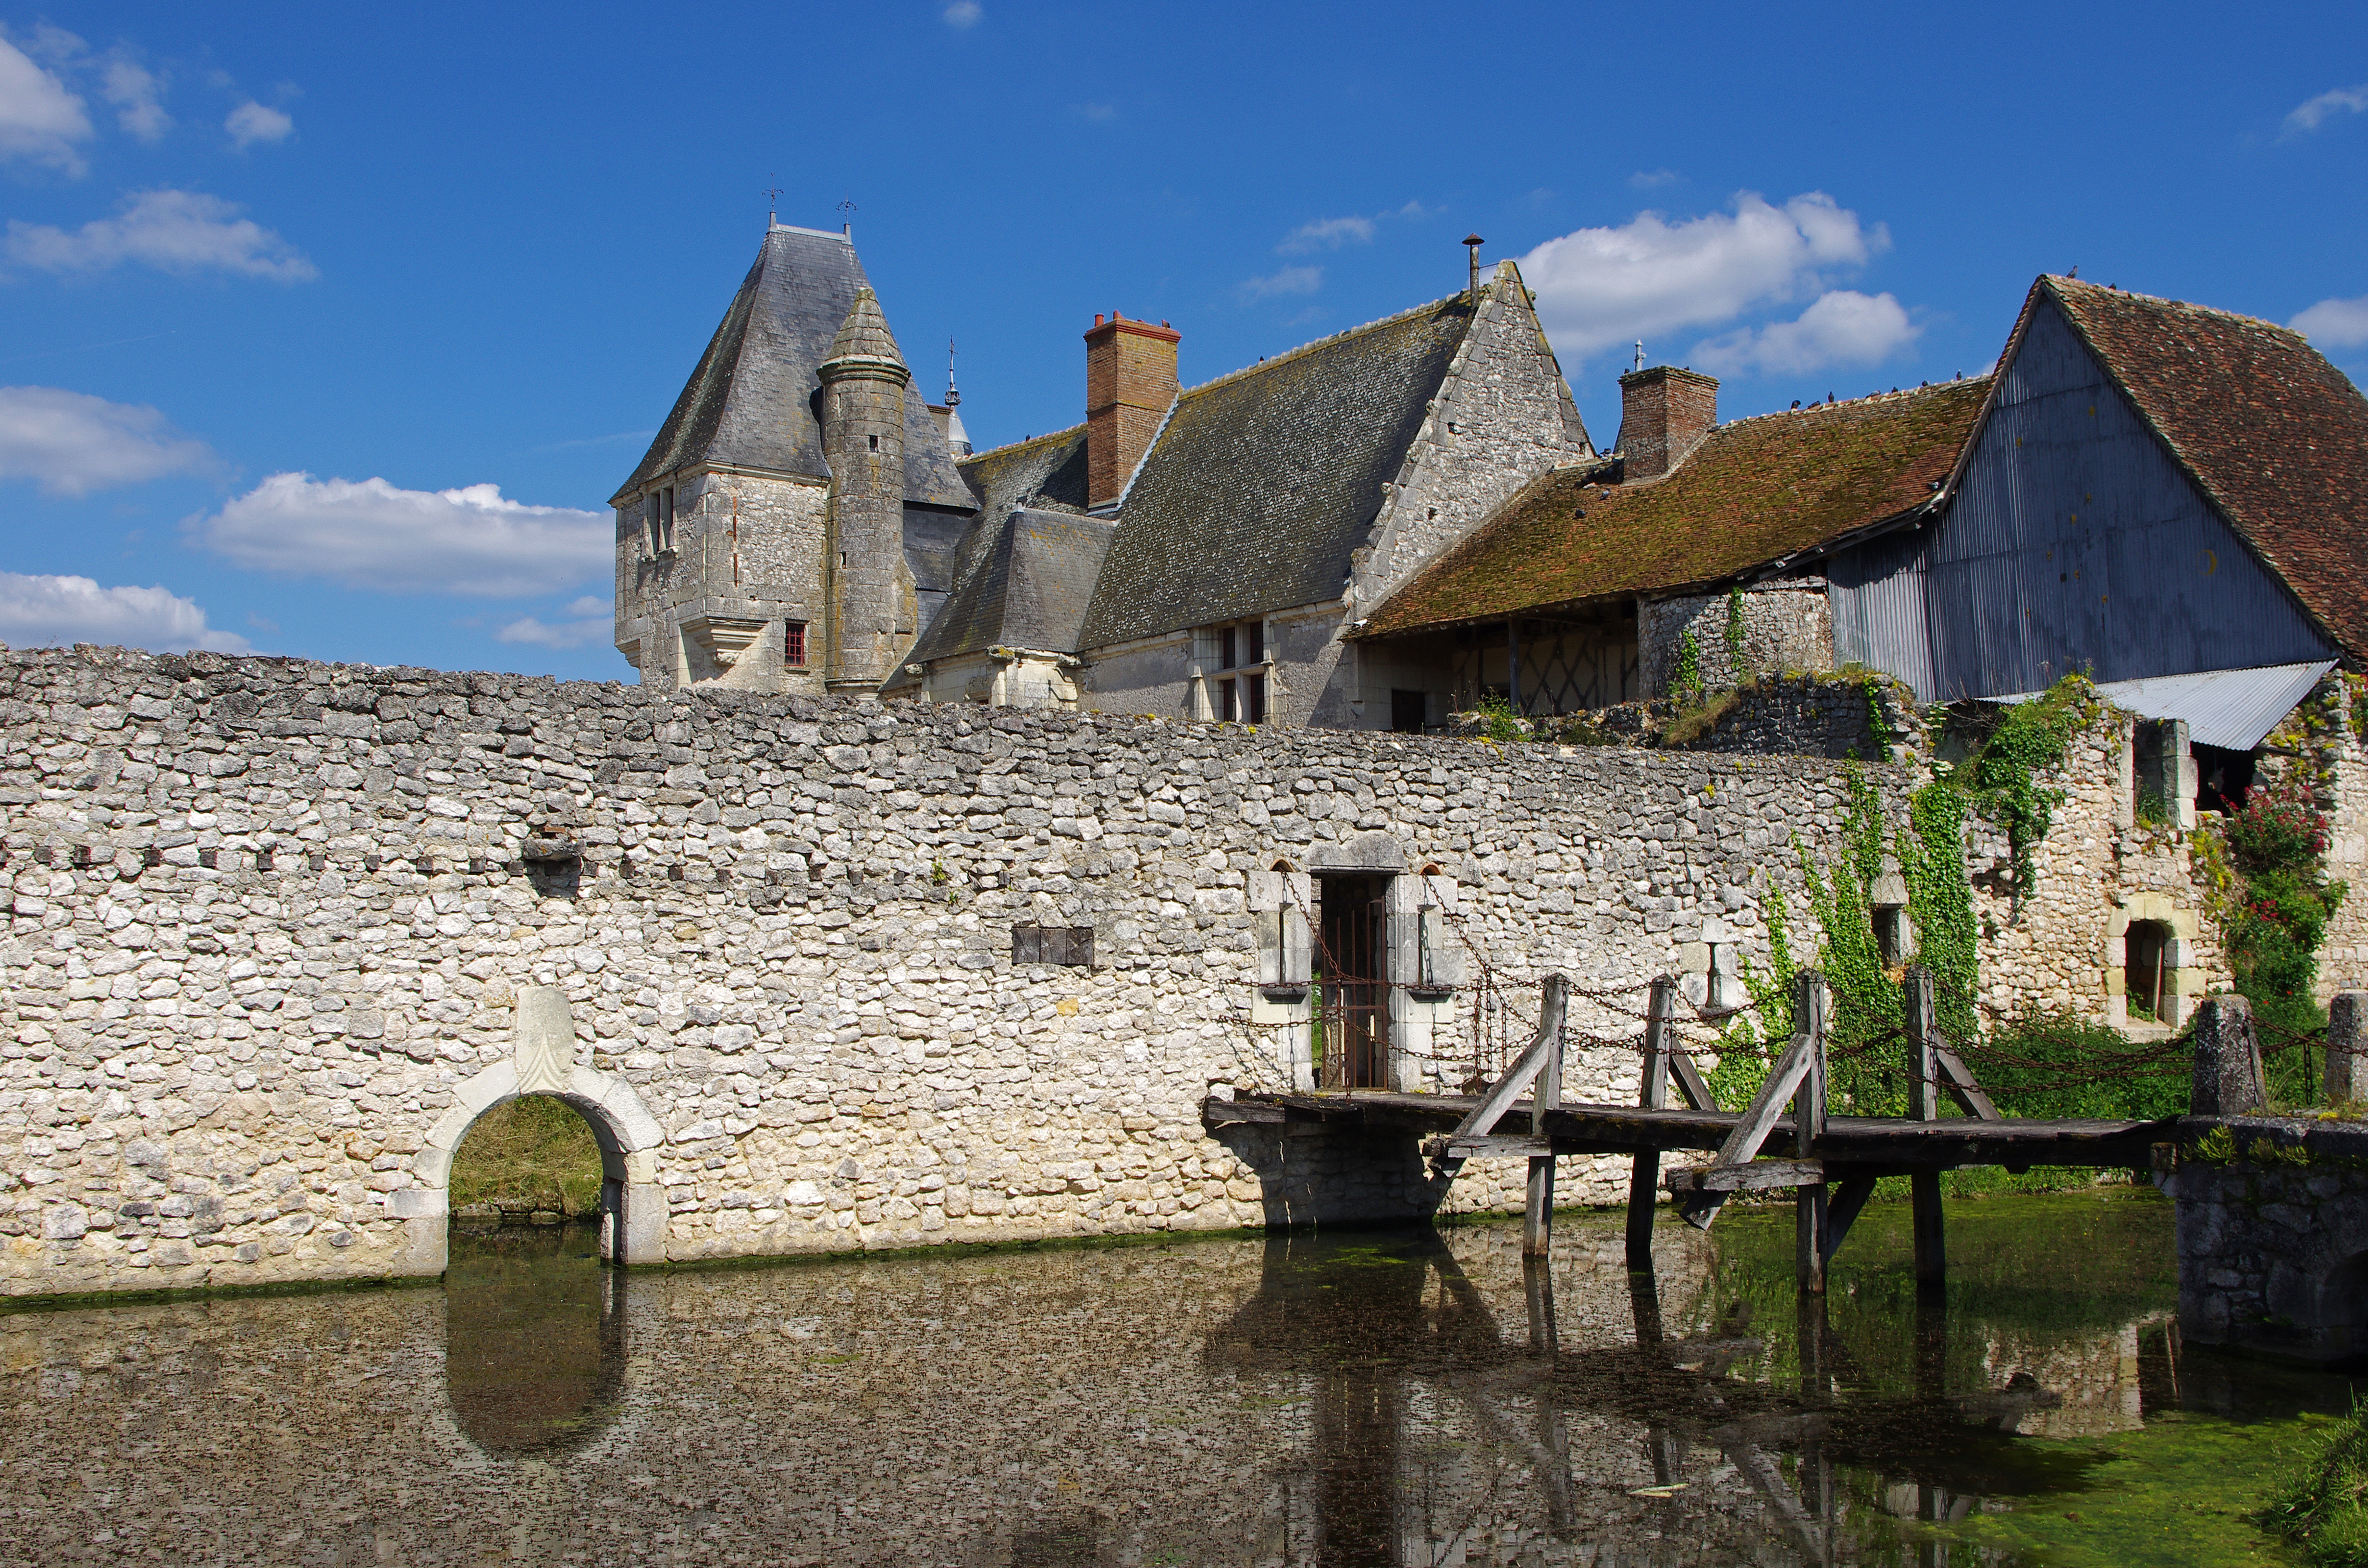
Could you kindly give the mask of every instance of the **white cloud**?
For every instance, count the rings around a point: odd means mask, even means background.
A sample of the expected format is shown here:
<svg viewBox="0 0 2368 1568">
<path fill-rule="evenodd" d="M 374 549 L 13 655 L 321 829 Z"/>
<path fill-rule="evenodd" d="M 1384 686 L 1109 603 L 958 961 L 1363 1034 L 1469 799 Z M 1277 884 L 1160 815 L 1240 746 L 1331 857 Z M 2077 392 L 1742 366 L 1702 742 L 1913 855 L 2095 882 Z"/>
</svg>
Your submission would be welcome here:
<svg viewBox="0 0 2368 1568">
<path fill-rule="evenodd" d="M 2321 347 L 2353 347 L 2368 345 L 2368 295 L 2354 299 L 2326 299 L 2298 313 L 2288 324 Z"/>
<path fill-rule="evenodd" d="M 324 577 L 354 587 L 392 592 L 444 592 L 490 597 L 523 597 L 563 590 L 611 570 L 615 524 L 612 514 L 524 504 L 504 498 L 490 483 L 436 492 L 401 489 L 378 477 L 358 483 L 282 472 L 227 503 L 218 514 L 192 521 L 191 531 L 202 544 L 242 566 L 284 575 Z"/>
<path fill-rule="evenodd" d="M 102 586 L 91 578 L 73 575 L 36 575 L 0 572 L 0 641 L 17 646 L 63 645 L 82 642 L 140 647 L 166 652 L 198 649 L 233 653 L 252 652 L 249 642 L 238 634 L 208 627 L 205 610 L 193 600 L 171 593 L 161 586 Z"/>
<path fill-rule="evenodd" d="M 1830 366 L 1873 365 L 1913 341 L 1921 333 L 1892 293 L 1871 296 L 1853 290 L 1832 290 L 1822 295 L 1795 320 L 1736 332 L 1695 345 L 1691 361 L 1717 372 L 1776 374 L 1805 371 Z"/>
<path fill-rule="evenodd" d="M 286 282 L 312 279 L 319 275 L 313 263 L 278 233 L 236 215 L 239 207 L 202 193 L 161 188 L 129 197 L 120 217 L 91 221 L 75 233 L 11 220 L 5 246 L 8 260 L 51 271 L 97 271 L 130 261 L 176 273 L 212 269 Z"/>
<path fill-rule="evenodd" d="M 108 61 L 102 74 L 102 91 L 108 101 L 117 107 L 120 127 L 142 142 L 153 143 L 160 140 L 172 122 L 160 102 L 164 85 L 159 78 L 134 61 L 119 53 Z"/>
<path fill-rule="evenodd" d="M 1246 303 L 1269 298 L 1312 294 L 1319 290 L 1324 270 L 1318 266 L 1284 267 L 1268 277 L 1248 278 L 1235 288 L 1237 296 Z"/>
<path fill-rule="evenodd" d="M 1628 182 L 1632 187 L 1642 189 L 1652 188 L 1679 182 L 1682 176 L 1676 171 L 1665 167 L 1649 171 L 1641 171 L 1632 174 Z"/>
<path fill-rule="evenodd" d="M 951 4 L 945 6 L 941 11 L 941 18 L 949 25 L 959 29 L 966 29 L 975 25 L 983 17 L 983 8 L 977 0 L 952 0 Z"/>
<path fill-rule="evenodd" d="M 286 113 L 251 100 L 240 104 L 227 117 L 225 128 L 236 147 L 243 149 L 257 142 L 278 143 L 293 132 L 292 118 Z"/>
<path fill-rule="evenodd" d="M 571 602 L 563 612 L 568 619 L 556 624 L 547 624 L 533 616 L 523 617 L 497 630 L 495 639 L 504 642 L 536 644 L 555 649 L 568 649 L 597 642 L 606 643 L 615 630 L 610 601 L 586 595 Z"/>
<path fill-rule="evenodd" d="M 2326 120 L 2339 114 L 2368 111 L 2368 83 L 2353 87 L 2334 89 L 2321 94 L 2296 107 L 2285 117 L 2282 139 L 2316 131 Z"/>
<path fill-rule="evenodd" d="M 0 161 L 15 158 L 56 168 L 77 177 L 86 170 L 76 146 L 94 133 L 81 99 L 68 90 L 59 77 L 43 69 L 5 38 L 0 38 Z"/>
<path fill-rule="evenodd" d="M 1276 248 L 1281 254 L 1301 254 L 1321 248 L 1336 249 L 1349 242 L 1368 243 L 1373 236 L 1375 224 L 1372 219 L 1353 215 L 1310 222 L 1292 231 Z"/>
<path fill-rule="evenodd" d="M 1824 269 L 1861 265 L 1890 243 L 1883 224 L 1868 225 L 1821 191 L 1797 196 L 1778 209 L 1755 192 L 1736 197 L 1733 211 L 1669 223 L 1660 213 L 1645 211 L 1623 226 L 1586 229 L 1543 243 L 1520 260 L 1524 278 L 1536 292 L 1538 312 L 1556 347 L 1578 358 L 1638 336 L 1730 321 L 1756 305 L 1790 300 L 1821 288 Z"/>
<path fill-rule="evenodd" d="M 58 388 L 18 386 L 0 388 L 0 479 L 29 480 L 53 494 L 81 495 L 97 489 L 141 483 L 176 472 L 203 472 L 214 466 L 214 455 L 203 442 L 180 436 L 154 407 L 116 403 L 96 396 Z"/>
<path fill-rule="evenodd" d="M 1417 199 L 1409 199 L 1403 207 L 1384 211 L 1377 216 L 1384 220 L 1395 219 L 1412 221 L 1439 215 L 1442 209 L 1426 209 Z"/>
</svg>

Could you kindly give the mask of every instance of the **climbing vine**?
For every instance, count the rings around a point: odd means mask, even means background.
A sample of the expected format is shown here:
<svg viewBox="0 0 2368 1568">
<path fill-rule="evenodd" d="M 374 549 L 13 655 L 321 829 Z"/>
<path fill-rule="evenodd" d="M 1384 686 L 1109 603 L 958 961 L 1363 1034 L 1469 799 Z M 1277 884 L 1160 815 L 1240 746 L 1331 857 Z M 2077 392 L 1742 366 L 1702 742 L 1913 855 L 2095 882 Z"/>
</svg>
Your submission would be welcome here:
<svg viewBox="0 0 2368 1568">
<path fill-rule="evenodd" d="M 2326 877 L 2328 821 L 2318 810 L 2305 781 L 2291 779 L 2250 791 L 2243 806 L 2226 820 L 2219 834 L 2228 869 L 2236 873 L 2223 906 L 2223 932 L 2237 990 L 2251 1000 L 2257 1018 L 2272 1032 L 2309 1033 L 2323 1026 L 2315 1001 L 2318 948 L 2328 921 L 2345 896 L 2347 885 Z"/>
<path fill-rule="evenodd" d="M 2063 791 L 2041 786 L 2037 775 L 2062 761 L 2071 736 L 2097 717 L 2100 708 L 2092 684 L 2082 675 L 2065 676 L 2039 698 L 2008 707 L 1976 755 L 1962 771 L 1973 809 L 2005 830 L 2009 839 L 2014 893 L 2027 898 L 2036 888 L 2035 849 L 2052 824 L 2054 810 L 2066 799 Z"/>
<path fill-rule="evenodd" d="M 1679 642 L 1677 662 L 1672 674 L 1672 694 L 1685 699 L 1698 699 L 1702 693 L 1703 685 L 1700 659 L 1700 651 L 1691 629 L 1681 633 Z"/>
<path fill-rule="evenodd" d="M 1730 685 L 1741 685 L 1746 677 L 1748 663 L 1748 641 L 1743 594 L 1739 586 L 1730 587 L 1726 607 L 1725 639 L 1728 660 L 1728 679 Z"/>
</svg>

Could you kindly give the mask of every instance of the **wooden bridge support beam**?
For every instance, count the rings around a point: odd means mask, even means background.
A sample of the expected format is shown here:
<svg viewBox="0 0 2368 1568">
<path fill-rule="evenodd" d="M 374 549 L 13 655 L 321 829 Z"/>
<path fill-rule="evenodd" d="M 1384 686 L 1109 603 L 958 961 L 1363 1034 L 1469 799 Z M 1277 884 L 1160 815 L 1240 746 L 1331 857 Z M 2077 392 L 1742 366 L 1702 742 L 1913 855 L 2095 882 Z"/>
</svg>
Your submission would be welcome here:
<svg viewBox="0 0 2368 1568">
<path fill-rule="evenodd" d="M 1639 1098 L 1640 1108 L 1659 1109 L 1666 1108 L 1671 1049 L 1675 1046 L 1675 982 L 1666 974 L 1654 980 L 1648 1002 Z M 1630 1271 L 1649 1271 L 1653 1267 L 1651 1244 L 1659 1192 L 1659 1150 L 1645 1150 L 1632 1155 L 1632 1176 L 1626 1221 L 1625 1262 Z"/>
<path fill-rule="evenodd" d="M 1903 974 L 1903 1012 L 1908 1051 L 1910 1119 L 1920 1122 L 1938 1119 L 1940 1105 L 1940 1070 L 1936 1054 L 1937 1025 L 1932 975 L 1923 965 L 1912 965 Z M 1940 1291 L 1945 1290 L 1945 1237 L 1940 1172 L 1920 1170 L 1910 1176 L 1915 1272 L 1918 1291 Z"/>
<path fill-rule="evenodd" d="M 1798 976 L 1794 1002 L 1794 1037 L 1808 1040 L 1807 1066 L 1793 1100 L 1796 1156 L 1804 1161 L 1813 1158 L 1815 1144 L 1824 1132 L 1827 1091 L 1826 1035 L 1827 988 L 1821 973 L 1805 971 Z M 1825 1292 L 1827 1224 L 1827 1190 L 1822 1183 L 1800 1186 L 1796 1190 L 1796 1265 L 1798 1290 L 1819 1296 Z"/>
<path fill-rule="evenodd" d="M 1532 1091 L 1531 1137 L 1545 1139 L 1548 1113 L 1561 1105 L 1563 1007 L 1555 992 L 1568 984 L 1559 974 L 1548 977 L 1549 1007 L 1542 1009 L 1541 1040 L 1551 1035 Z M 1529 1158 L 1523 1243 L 1524 1256 L 1544 1258 L 1550 1256 L 1556 1159 L 1551 1153 Z"/>
</svg>

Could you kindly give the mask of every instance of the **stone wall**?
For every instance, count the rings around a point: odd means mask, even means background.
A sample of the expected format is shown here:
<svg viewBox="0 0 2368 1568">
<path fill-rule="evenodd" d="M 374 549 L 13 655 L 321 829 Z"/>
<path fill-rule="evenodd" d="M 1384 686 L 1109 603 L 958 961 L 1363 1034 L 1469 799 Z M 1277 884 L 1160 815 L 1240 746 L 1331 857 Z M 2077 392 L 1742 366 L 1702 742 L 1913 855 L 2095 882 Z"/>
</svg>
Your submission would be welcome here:
<svg viewBox="0 0 2368 1568">
<path fill-rule="evenodd" d="M 1637 631 L 1643 689 L 1652 696 L 1668 696 L 1680 655 L 1680 640 L 1691 631 L 1696 644 L 1697 663 L 1706 688 L 1735 687 L 1757 676 L 1823 672 L 1834 667 L 1831 613 L 1822 576 L 1772 580 L 1746 587 L 1742 596 L 1746 637 L 1744 667 L 1736 670 L 1726 642 L 1730 600 L 1725 593 L 1648 600 L 1641 603 Z"/>
<path fill-rule="evenodd" d="M 597 686 L 506 676 L 85 650 L 0 656 L 0 891 L 9 901 L 0 1049 L 0 1289 L 22 1294 L 430 1272 L 442 1265 L 443 1158 L 477 1108 L 544 1072 L 609 1124 L 634 1186 L 660 1198 L 657 1256 L 679 1259 L 1251 1224 L 1440 1202 L 1405 1146 L 1341 1165 L 1337 1148 L 1226 1146 L 1200 1128 L 1203 1096 L 1286 1083 L 1276 1033 L 1253 1025 L 1248 873 L 1376 835 L 1456 882 L 1469 981 L 1413 1080 L 1436 1085 L 1496 1067 L 1528 1031 L 1539 976 L 1558 968 L 1589 989 L 1641 986 L 1715 920 L 1748 956 L 1765 960 L 1764 890 L 1800 899 L 1791 843 L 1829 860 L 1844 782 L 1824 761 L 1682 756 L 1061 714 Z M 1567 1092 L 1599 1099 L 1634 1095 L 1636 992 L 1579 1002 Z M 524 986 L 557 986 L 572 1011 L 575 1060 L 532 1064 L 517 1050 L 516 1000 Z M 1090 967 L 1015 961 L 1015 926 L 1091 928 Z M 1520 1162 L 1474 1162 L 1443 1199 L 1449 1208 L 1513 1207 Z M 1617 1196 L 1625 1166 L 1572 1162 L 1562 1190 L 1575 1202 Z M 1893 809 L 1905 775 L 1873 770 Z"/>
<path fill-rule="evenodd" d="M 2165 1011 L 2172 1027 L 2184 1022 L 2196 999 L 2231 980 L 2196 859 L 2200 830 L 2152 825 L 2135 821 L 2131 716 L 2106 709 L 2071 737 L 2064 762 L 2038 777 L 2040 786 L 2059 792 L 2050 832 L 2032 852 L 2036 888 L 2028 895 L 2016 892 L 2011 848 L 2003 829 L 1978 817 L 1970 818 L 1967 854 L 1975 915 L 1984 932 L 1981 1000 L 1998 1017 L 2062 1012 L 2118 1026 L 2128 1022 L 2123 987 L 2126 931 L 2133 921 L 2154 921 L 2169 928 L 2178 944 L 2169 953 Z"/>
<path fill-rule="evenodd" d="M 2182 1119 L 2168 1187 L 2178 1204 L 2181 1328 L 2187 1339 L 2322 1363 L 2354 1363 L 2368 1356 L 2368 1131 L 2356 1124 L 2300 1123 L 2280 1118 Z"/>
<path fill-rule="evenodd" d="M 642 685 L 662 690 L 710 681 L 753 689 L 819 692 L 827 627 L 824 595 L 827 488 L 819 482 L 701 470 L 678 479 L 676 551 L 653 557 L 646 547 L 638 499 L 618 508 L 617 644 L 639 671 Z M 745 651 L 725 648 L 730 663 L 719 659 L 713 634 L 684 636 L 684 624 L 719 621 L 770 622 Z M 784 665 L 783 620 L 805 622 L 807 665 Z"/>
</svg>

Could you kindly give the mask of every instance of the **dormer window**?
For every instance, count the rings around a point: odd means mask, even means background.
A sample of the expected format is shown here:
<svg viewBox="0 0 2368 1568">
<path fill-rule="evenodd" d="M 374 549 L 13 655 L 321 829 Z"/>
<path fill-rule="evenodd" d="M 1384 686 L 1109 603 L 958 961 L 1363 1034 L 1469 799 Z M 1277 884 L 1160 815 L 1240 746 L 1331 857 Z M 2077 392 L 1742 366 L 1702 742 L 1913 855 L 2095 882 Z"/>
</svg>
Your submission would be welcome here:
<svg viewBox="0 0 2368 1568">
<path fill-rule="evenodd" d="M 670 553 L 675 551 L 676 487 L 669 485 L 652 491 L 643 497 L 643 517 L 648 547 L 653 555 Z"/>
</svg>

